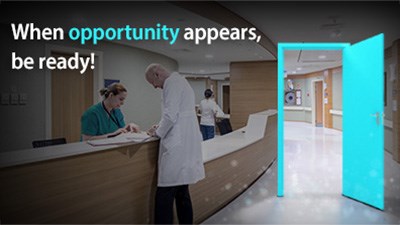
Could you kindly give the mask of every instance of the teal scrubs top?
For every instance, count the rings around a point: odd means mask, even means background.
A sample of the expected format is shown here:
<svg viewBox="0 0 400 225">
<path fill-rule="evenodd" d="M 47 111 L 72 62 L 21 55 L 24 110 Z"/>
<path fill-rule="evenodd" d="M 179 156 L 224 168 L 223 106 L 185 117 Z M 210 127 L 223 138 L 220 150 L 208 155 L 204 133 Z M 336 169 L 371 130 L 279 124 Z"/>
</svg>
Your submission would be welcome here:
<svg viewBox="0 0 400 225">
<path fill-rule="evenodd" d="M 102 102 L 99 103 L 92 106 L 82 115 L 81 120 L 81 133 L 86 135 L 95 136 L 102 135 L 114 132 L 118 129 L 125 127 L 124 117 L 120 109 L 114 109 L 110 112 L 112 119 L 103 107 Z"/>
</svg>

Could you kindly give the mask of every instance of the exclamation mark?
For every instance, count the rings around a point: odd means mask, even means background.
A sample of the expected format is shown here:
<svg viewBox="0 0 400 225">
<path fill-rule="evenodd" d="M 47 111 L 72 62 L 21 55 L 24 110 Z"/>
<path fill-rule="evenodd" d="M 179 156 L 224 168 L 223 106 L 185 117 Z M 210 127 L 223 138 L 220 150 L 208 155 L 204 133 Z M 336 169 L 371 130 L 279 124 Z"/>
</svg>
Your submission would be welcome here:
<svg viewBox="0 0 400 225">
<path fill-rule="evenodd" d="M 93 53 L 91 53 L 91 65 L 92 63 L 91 67 L 92 71 L 95 67 L 94 62 L 95 64 L 95 54 Z"/>
</svg>

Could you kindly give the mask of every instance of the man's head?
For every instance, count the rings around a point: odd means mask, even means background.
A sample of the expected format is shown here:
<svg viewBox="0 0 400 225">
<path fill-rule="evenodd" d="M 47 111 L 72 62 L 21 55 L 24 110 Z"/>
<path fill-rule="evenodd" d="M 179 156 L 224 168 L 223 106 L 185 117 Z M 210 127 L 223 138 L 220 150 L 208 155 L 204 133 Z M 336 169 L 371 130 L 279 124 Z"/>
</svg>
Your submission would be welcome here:
<svg viewBox="0 0 400 225">
<path fill-rule="evenodd" d="M 154 88 L 158 88 L 163 89 L 163 86 L 165 81 L 170 75 L 170 74 L 163 66 L 159 64 L 153 63 L 148 66 L 145 72 L 145 77 L 149 84 L 150 83 Z"/>
</svg>

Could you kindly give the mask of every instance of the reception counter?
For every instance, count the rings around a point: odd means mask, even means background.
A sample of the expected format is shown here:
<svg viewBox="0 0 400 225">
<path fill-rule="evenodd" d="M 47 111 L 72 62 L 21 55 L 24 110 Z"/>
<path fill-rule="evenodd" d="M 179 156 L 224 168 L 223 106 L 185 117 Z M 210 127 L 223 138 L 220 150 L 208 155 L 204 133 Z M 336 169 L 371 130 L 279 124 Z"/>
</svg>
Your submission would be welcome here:
<svg viewBox="0 0 400 225">
<path fill-rule="evenodd" d="M 119 224 L 128 223 L 133 224 L 152 223 L 157 174 L 158 140 L 152 139 L 142 143 L 133 143 L 129 144 L 94 147 L 86 143 L 77 143 L 41 148 L 7 152 L 0 154 L 0 222 L 5 223 L 108 223 Z M 266 170 L 276 157 L 276 148 L 277 144 L 276 131 L 277 120 L 276 110 L 269 110 L 250 115 L 247 126 L 226 135 L 202 142 L 203 157 L 206 173 L 206 178 L 190 187 L 194 211 L 194 223 L 200 223 L 230 202 L 250 185 Z"/>
</svg>

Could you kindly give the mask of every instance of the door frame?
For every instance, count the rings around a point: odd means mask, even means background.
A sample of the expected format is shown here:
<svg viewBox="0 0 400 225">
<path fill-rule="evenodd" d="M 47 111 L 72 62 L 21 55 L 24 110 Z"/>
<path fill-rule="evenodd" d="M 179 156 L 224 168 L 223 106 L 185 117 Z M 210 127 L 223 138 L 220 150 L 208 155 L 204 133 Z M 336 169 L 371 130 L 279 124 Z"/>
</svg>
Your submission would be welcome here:
<svg viewBox="0 0 400 225">
<path fill-rule="evenodd" d="M 53 52 L 63 53 L 68 54 L 73 54 L 78 51 L 81 54 L 89 55 L 94 52 L 95 56 L 95 65 L 93 81 L 93 102 L 97 102 L 101 100 L 101 97 L 97 94 L 99 89 L 100 89 L 104 86 L 103 79 L 103 52 L 94 50 L 78 48 L 61 46 L 57 45 L 47 44 L 45 46 L 45 55 L 47 58 L 50 57 Z M 52 99 L 51 90 L 51 82 L 52 70 L 46 68 L 45 73 L 45 139 L 52 139 L 52 107 L 51 103 Z"/>
<path fill-rule="evenodd" d="M 350 43 L 278 43 L 278 80 L 277 78 L 278 92 L 277 98 L 278 106 L 278 130 L 277 139 L 278 145 L 277 160 L 278 164 L 277 165 L 278 169 L 277 174 L 277 197 L 284 197 L 284 100 L 284 59 L 284 51 L 287 50 L 342 50 L 347 47 L 351 46 Z"/>
<path fill-rule="evenodd" d="M 322 118 L 323 126 L 325 123 L 324 106 L 324 83 L 323 79 L 316 79 L 311 81 L 311 114 L 312 126 L 316 127 L 315 119 L 316 121 L 316 106 L 315 101 L 316 103 L 315 88 L 315 84 L 318 82 L 322 82 L 322 106 Z"/>
<path fill-rule="evenodd" d="M 218 101 L 220 106 L 223 112 L 224 108 L 224 86 L 226 86 L 230 88 L 230 84 L 231 85 L 229 81 L 222 81 L 218 82 L 218 91 L 219 95 L 218 96 Z"/>
</svg>

